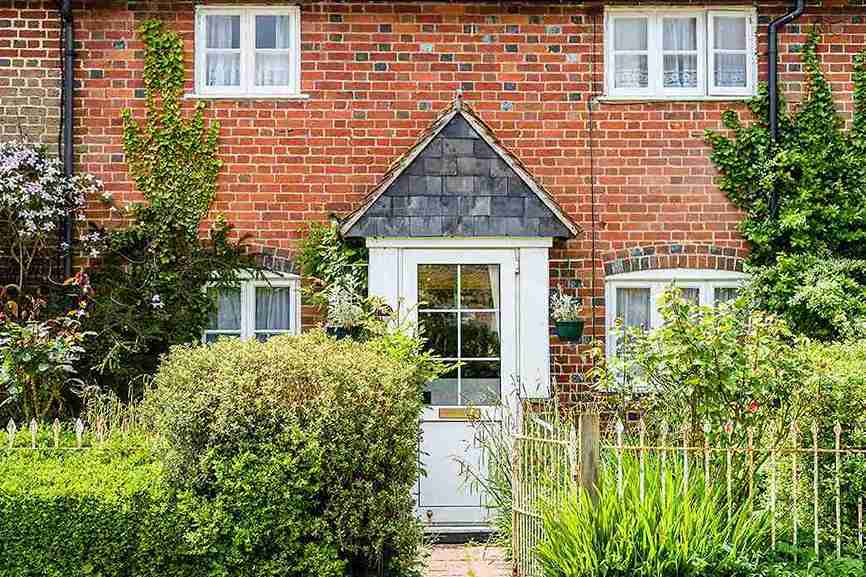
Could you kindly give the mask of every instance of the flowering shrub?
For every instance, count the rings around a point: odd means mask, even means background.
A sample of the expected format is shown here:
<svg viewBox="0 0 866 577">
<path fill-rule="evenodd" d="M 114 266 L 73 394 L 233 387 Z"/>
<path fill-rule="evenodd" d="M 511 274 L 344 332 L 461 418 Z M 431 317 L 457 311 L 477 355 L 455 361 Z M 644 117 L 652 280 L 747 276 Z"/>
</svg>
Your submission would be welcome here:
<svg viewBox="0 0 866 577">
<path fill-rule="evenodd" d="M 46 301 L 29 297 L 29 306 L 23 308 L 13 299 L 6 300 L 0 313 L 0 406 L 7 405 L 12 416 L 22 416 L 27 420 L 35 418 L 41 420 L 60 412 L 71 393 L 77 393 L 83 384 L 76 376 L 76 364 L 84 350 L 83 345 L 88 333 L 83 331 L 81 320 L 87 313 L 89 287 L 86 275 L 79 274 L 66 284 L 79 286 L 83 295 L 71 310 L 56 317 L 42 319 L 42 311 Z"/>
<path fill-rule="evenodd" d="M 56 240 L 59 226 L 66 214 L 75 214 L 80 221 L 84 219 L 83 209 L 88 195 L 100 191 L 101 183 L 90 175 L 83 174 L 68 178 L 63 174 L 62 165 L 57 159 L 49 157 L 45 148 L 15 142 L 0 143 L 0 232 L 0 240 L 17 266 L 17 287 L 22 290 L 28 273 L 35 262 Z M 70 247 L 60 247 L 66 250 Z"/>
</svg>

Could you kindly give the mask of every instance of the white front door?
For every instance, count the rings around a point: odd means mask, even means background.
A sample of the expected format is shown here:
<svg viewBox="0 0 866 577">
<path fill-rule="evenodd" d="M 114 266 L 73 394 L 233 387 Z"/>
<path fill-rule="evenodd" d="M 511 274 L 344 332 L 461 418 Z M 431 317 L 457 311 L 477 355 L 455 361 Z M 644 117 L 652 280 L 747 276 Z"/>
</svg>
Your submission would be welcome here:
<svg viewBox="0 0 866 577">
<path fill-rule="evenodd" d="M 419 480 L 417 500 L 419 517 L 432 528 L 457 530 L 484 527 L 489 519 L 483 493 L 470 485 L 463 470 L 467 465 L 477 473 L 481 471 L 481 448 L 475 438 L 474 418 L 498 421 L 503 398 L 512 399 L 514 383 L 518 381 L 517 352 L 517 266 L 519 255 L 517 249 L 429 249 L 425 250 L 404 250 L 399 283 L 402 302 L 428 339 L 428 345 L 436 354 L 455 366 L 449 373 L 430 383 L 425 393 L 426 406 L 422 418 L 421 462 L 427 474 Z"/>
</svg>

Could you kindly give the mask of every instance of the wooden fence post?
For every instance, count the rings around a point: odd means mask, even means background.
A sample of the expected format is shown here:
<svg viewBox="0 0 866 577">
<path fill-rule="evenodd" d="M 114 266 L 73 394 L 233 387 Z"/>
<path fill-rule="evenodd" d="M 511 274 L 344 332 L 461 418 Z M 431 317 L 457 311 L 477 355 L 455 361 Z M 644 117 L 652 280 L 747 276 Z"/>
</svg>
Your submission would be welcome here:
<svg viewBox="0 0 866 577">
<path fill-rule="evenodd" d="M 598 499 L 598 469 L 600 445 L 600 414 L 582 413 L 580 417 L 580 486 L 586 490 L 594 504 Z"/>
</svg>

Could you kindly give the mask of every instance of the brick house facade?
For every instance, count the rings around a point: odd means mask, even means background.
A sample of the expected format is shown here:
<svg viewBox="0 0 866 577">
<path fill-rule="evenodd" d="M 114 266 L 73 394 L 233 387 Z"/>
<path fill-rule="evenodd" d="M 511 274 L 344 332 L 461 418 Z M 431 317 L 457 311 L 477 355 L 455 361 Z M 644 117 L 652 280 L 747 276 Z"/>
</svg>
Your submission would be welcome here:
<svg viewBox="0 0 866 577">
<path fill-rule="evenodd" d="M 292 249 L 306 223 L 348 213 L 453 98 L 458 88 L 504 143 L 529 168 L 584 231 L 580 237 L 557 245 L 551 255 L 551 282 L 575 289 L 594 305 L 587 317 L 590 334 L 601 335 L 604 327 L 603 276 L 648 267 L 736 267 L 748 249 L 735 231 L 739 215 L 713 183 L 715 173 L 702 138 L 703 130 L 719 128 L 721 111 L 745 109 L 739 100 L 604 102 L 604 8 L 612 2 L 301 2 L 301 90 L 309 99 L 214 99 L 207 114 L 222 123 L 221 153 L 225 164 L 214 212 L 224 212 L 240 234 L 251 234 L 257 247 L 291 259 Z M 161 18 L 184 36 L 192 94 L 195 5 L 200 2 L 83 0 L 76 7 L 76 170 L 95 173 L 120 202 L 139 199 L 126 172 L 121 142 L 121 109 L 143 112 L 141 47 L 134 30 L 144 18 Z M 0 97 L 3 139 L 26 139 L 56 146 L 60 121 L 60 21 L 54 1 L 8 0 L 0 10 Z M 822 26 L 821 58 L 842 110 L 850 114 L 852 56 L 866 45 L 866 10 L 860 0 L 831 0 L 808 8 L 805 15 L 782 32 L 780 42 L 782 89 L 791 102 L 801 96 L 803 75 L 797 52 L 812 24 Z M 785 2 L 759 2 L 757 34 L 758 74 L 766 78 L 766 22 L 788 10 Z M 555 372 L 567 377 L 578 363 L 575 347 L 552 341 Z M 104 222 L 111 216 L 95 205 L 89 217 Z M 305 311 L 305 325 L 316 322 L 312 310 Z"/>
<path fill-rule="evenodd" d="M 305 98 L 208 98 L 207 116 L 222 123 L 220 154 L 225 163 L 214 213 L 221 212 L 279 267 L 290 267 L 293 250 L 307 223 L 349 214 L 455 98 L 457 91 L 582 231 L 576 237 L 555 242 L 549 254 L 549 285 L 576 291 L 586 302 L 587 336 L 604 336 L 606 323 L 605 280 L 614 275 L 666 269 L 740 270 L 748 248 L 735 231 L 740 215 L 713 182 L 716 176 L 703 135 L 706 129 L 720 129 L 722 111 L 746 109 L 742 97 L 608 99 L 605 87 L 605 14 L 611 7 L 702 6 L 700 2 L 657 3 L 635 2 L 336 2 L 301 0 L 300 4 L 300 91 Z M 139 200 L 128 175 L 121 143 L 121 109 L 128 108 L 143 115 L 142 48 L 134 30 L 146 18 L 161 18 L 182 35 L 185 45 L 189 95 L 194 93 L 196 5 L 192 0 L 79 0 L 74 11 L 76 44 L 75 137 L 76 169 L 96 174 L 119 202 Z M 0 86 L 3 139 L 16 138 L 31 127 L 44 142 L 55 143 L 59 77 L 58 18 L 54 2 L 7 0 L 0 12 Z M 795 103 L 802 94 L 804 76 L 798 53 L 811 26 L 820 25 L 824 35 L 818 51 L 842 112 L 851 116 L 853 55 L 866 47 L 866 8 L 861 0 L 823 0 L 780 34 L 780 75 L 782 92 Z M 767 23 L 791 9 L 785 1 L 732 2 L 711 5 L 740 6 L 756 11 L 755 41 L 758 79 L 767 78 Z M 582 347 L 550 337 L 551 371 L 561 395 L 576 390 Z M 112 215 L 95 204 L 88 216 L 107 223 Z M 304 309 L 303 325 L 317 322 L 312 309 Z M 231 5 L 286 5 L 262 0 Z"/>
</svg>

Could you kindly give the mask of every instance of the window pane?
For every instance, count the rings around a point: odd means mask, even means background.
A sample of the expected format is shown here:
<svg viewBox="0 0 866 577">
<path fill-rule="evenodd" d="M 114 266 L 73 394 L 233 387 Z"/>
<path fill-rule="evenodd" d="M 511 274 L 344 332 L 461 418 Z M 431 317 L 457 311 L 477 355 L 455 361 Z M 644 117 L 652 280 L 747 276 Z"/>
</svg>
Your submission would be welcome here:
<svg viewBox="0 0 866 577">
<path fill-rule="evenodd" d="M 664 55 L 664 87 L 687 88 L 693 88 L 698 86 L 698 60 L 697 55 Z"/>
<path fill-rule="evenodd" d="M 477 312 L 473 313 L 462 313 L 461 340 L 461 358 L 481 358 L 498 357 L 500 349 L 499 320 L 499 313 L 489 312 Z"/>
<path fill-rule="evenodd" d="M 716 86 L 723 87 L 747 87 L 747 58 L 745 54 L 714 53 L 714 73 Z"/>
<path fill-rule="evenodd" d="M 206 47 L 209 49 L 240 49 L 240 15 L 208 15 L 206 18 Z"/>
<path fill-rule="evenodd" d="M 208 86 L 240 86 L 240 53 L 208 53 L 206 57 L 206 82 Z"/>
<path fill-rule="evenodd" d="M 714 299 L 716 304 L 719 304 L 731 301 L 736 300 L 739 294 L 739 289 L 734 287 L 716 287 L 714 293 Z"/>
<path fill-rule="evenodd" d="M 623 320 L 624 325 L 628 327 L 643 327 L 645 330 L 650 328 L 650 288 L 617 288 L 616 299 L 616 309 L 617 317 Z"/>
<path fill-rule="evenodd" d="M 461 366 L 461 392 L 460 401 L 462 405 L 470 404 L 475 405 L 485 405 L 498 404 L 500 397 L 501 374 L 499 361 L 470 361 Z"/>
<path fill-rule="evenodd" d="M 457 265 L 418 265 L 418 300 L 420 308 L 447 309 L 455 309 L 457 305 Z"/>
<path fill-rule="evenodd" d="M 223 289 L 209 289 L 208 293 L 215 301 L 217 310 L 210 315 L 209 330 L 239 331 L 241 324 L 241 292 L 239 288 L 225 288 Z"/>
<path fill-rule="evenodd" d="M 681 294 L 683 299 L 695 305 L 700 305 L 700 289 L 693 287 L 687 287 L 685 288 L 680 288 Z"/>
<path fill-rule="evenodd" d="M 647 50 L 648 46 L 648 19 L 644 18 L 616 18 L 614 21 L 614 50 L 618 51 L 629 50 Z"/>
<path fill-rule="evenodd" d="M 256 86 L 287 86 L 289 83 L 289 57 L 288 53 L 266 54 L 256 53 Z"/>
<path fill-rule="evenodd" d="M 430 392 L 430 405 L 458 405 L 458 369 L 454 368 L 453 370 L 432 381 L 426 385 L 425 390 Z"/>
<path fill-rule="evenodd" d="M 418 319 L 423 335 L 427 340 L 427 348 L 437 356 L 445 358 L 457 358 L 457 312 L 454 313 L 419 313 Z"/>
<path fill-rule="evenodd" d="M 285 49 L 289 48 L 289 37 L 290 25 L 289 16 L 269 15 L 259 15 L 255 17 L 256 49 Z"/>
<path fill-rule="evenodd" d="M 615 55 L 615 73 L 614 83 L 616 88 L 646 88 L 648 85 L 648 59 L 647 55 Z"/>
<path fill-rule="evenodd" d="M 461 269 L 461 283 L 460 307 L 466 309 L 499 309 L 499 265 L 463 265 Z"/>
<path fill-rule="evenodd" d="M 286 287 L 275 288 L 267 287 L 256 287 L 256 295 L 255 326 L 256 330 L 288 331 L 290 329 L 291 299 L 290 289 Z"/>
<path fill-rule="evenodd" d="M 714 34 L 714 48 L 718 49 L 733 50 L 746 50 L 747 43 L 746 39 L 747 21 L 746 17 L 717 17 L 713 18 Z"/>
<path fill-rule="evenodd" d="M 697 18 L 665 18 L 663 25 L 663 45 L 665 51 L 697 51 Z"/>
</svg>

